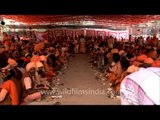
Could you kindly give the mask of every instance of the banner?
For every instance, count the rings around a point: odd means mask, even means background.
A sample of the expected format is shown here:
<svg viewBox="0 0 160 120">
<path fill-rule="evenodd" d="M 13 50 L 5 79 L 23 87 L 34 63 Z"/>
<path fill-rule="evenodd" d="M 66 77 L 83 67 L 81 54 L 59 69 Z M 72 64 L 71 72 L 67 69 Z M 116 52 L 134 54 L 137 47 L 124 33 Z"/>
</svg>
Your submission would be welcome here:
<svg viewBox="0 0 160 120">
<path fill-rule="evenodd" d="M 47 31 L 43 32 L 39 32 L 35 31 L 36 39 L 37 37 L 37 42 L 45 40 L 48 40 L 48 32 Z"/>
<path fill-rule="evenodd" d="M 48 37 L 50 38 L 54 38 L 54 33 L 52 29 L 48 29 Z"/>
<path fill-rule="evenodd" d="M 117 32 L 109 32 L 109 36 L 111 36 L 115 38 L 119 38 L 117 36 Z"/>
<path fill-rule="evenodd" d="M 65 30 L 66 37 L 67 36 L 68 36 L 72 37 L 73 35 L 73 30 Z"/>
<path fill-rule="evenodd" d="M 95 36 L 95 30 L 86 30 L 86 35 L 89 36 Z"/>
<path fill-rule="evenodd" d="M 75 30 L 74 33 L 74 35 L 79 35 L 77 36 L 84 35 L 84 30 Z"/>
<path fill-rule="evenodd" d="M 62 36 L 63 36 L 63 29 L 58 29 L 60 30 L 54 30 L 55 37 Z"/>
<path fill-rule="evenodd" d="M 97 36 L 101 36 L 103 40 L 106 36 L 106 31 L 97 31 Z"/>
<path fill-rule="evenodd" d="M 128 39 L 128 33 L 126 32 L 120 32 L 119 35 L 119 39 L 123 38 L 124 39 Z"/>
</svg>

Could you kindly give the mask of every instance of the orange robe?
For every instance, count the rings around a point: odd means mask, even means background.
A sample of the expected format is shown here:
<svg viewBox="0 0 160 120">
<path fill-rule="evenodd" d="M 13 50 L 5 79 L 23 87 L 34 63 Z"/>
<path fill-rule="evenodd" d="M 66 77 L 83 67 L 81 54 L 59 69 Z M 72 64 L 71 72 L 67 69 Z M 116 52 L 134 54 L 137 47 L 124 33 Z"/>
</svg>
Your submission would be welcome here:
<svg viewBox="0 0 160 120">
<path fill-rule="evenodd" d="M 19 97 L 18 92 L 16 86 L 12 80 L 8 80 L 4 82 L 2 86 L 2 89 L 4 89 L 8 91 L 9 96 L 10 96 L 12 101 L 12 105 L 18 105 L 19 103 Z"/>
</svg>

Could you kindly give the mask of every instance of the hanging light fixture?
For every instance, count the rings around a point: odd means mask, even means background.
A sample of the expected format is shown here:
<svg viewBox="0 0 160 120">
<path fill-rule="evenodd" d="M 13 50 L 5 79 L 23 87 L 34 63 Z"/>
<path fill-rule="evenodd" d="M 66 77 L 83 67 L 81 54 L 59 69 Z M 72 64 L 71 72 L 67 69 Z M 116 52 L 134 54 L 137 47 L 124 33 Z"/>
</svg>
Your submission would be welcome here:
<svg viewBox="0 0 160 120">
<path fill-rule="evenodd" d="M 5 22 L 3 21 L 1 21 L 1 25 L 5 25 Z"/>
<path fill-rule="evenodd" d="M 32 30 L 31 26 L 30 28 L 29 26 L 29 30 Z"/>
<path fill-rule="evenodd" d="M 5 23 L 2 16 L 0 16 L 1 25 L 3 25 L 4 27 Z"/>
<path fill-rule="evenodd" d="M 0 16 L 1 25 L 5 25 L 5 21 L 4 23 L 3 18 L 4 17 Z"/>
</svg>

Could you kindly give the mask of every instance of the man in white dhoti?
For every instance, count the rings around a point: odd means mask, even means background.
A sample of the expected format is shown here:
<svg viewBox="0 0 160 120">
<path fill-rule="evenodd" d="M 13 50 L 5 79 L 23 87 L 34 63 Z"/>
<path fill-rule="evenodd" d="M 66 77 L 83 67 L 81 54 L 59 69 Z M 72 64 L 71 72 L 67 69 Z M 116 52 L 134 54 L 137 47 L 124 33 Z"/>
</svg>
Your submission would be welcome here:
<svg viewBox="0 0 160 120">
<path fill-rule="evenodd" d="M 120 90 L 121 98 L 121 104 L 124 105 L 160 105 L 160 68 L 158 67 L 151 67 L 147 68 L 141 68 L 137 71 L 125 77 L 121 84 Z"/>
</svg>

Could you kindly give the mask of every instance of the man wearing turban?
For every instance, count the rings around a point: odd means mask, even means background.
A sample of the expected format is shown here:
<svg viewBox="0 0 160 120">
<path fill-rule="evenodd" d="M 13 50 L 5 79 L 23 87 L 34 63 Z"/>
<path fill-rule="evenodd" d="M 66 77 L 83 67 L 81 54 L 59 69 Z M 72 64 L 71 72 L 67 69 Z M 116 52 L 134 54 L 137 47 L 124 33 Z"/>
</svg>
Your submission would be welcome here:
<svg viewBox="0 0 160 120">
<path fill-rule="evenodd" d="M 36 71 L 36 66 L 34 62 L 31 62 L 27 64 L 26 67 L 26 71 L 23 75 L 22 80 L 22 84 L 23 94 L 22 96 L 25 102 L 30 102 L 36 100 L 36 101 L 40 101 L 41 99 L 41 93 L 35 89 L 36 79 L 35 75 Z"/>
</svg>

